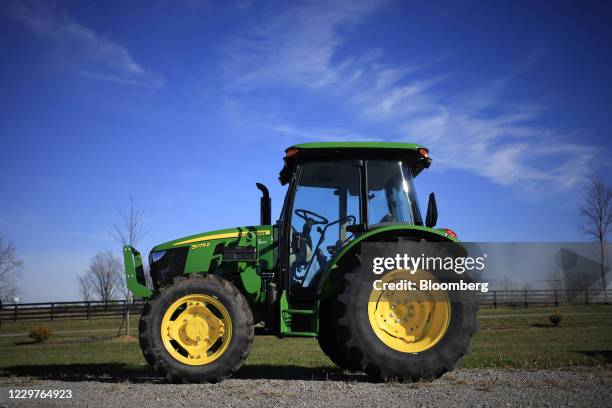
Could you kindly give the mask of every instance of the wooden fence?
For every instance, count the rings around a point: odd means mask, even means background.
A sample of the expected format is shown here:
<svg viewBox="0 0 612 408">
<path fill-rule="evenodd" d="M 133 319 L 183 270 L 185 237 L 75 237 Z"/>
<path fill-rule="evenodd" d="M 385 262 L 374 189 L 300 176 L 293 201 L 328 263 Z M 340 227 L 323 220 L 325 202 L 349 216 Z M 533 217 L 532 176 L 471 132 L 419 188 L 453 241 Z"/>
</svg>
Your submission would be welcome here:
<svg viewBox="0 0 612 408">
<path fill-rule="evenodd" d="M 82 319 L 123 316 L 129 307 L 129 312 L 136 315 L 141 313 L 144 302 L 139 299 L 129 304 L 122 300 L 115 300 L 107 302 L 97 301 L 50 302 L 36 303 L 0 304 L 0 323 L 9 321 L 30 320 L 49 320 L 73 318 Z M 482 307 L 519 307 L 573 305 L 584 305 L 612 303 L 612 290 L 608 290 L 605 296 L 603 290 L 510 290 L 504 291 L 495 290 L 476 294 Z"/>
<path fill-rule="evenodd" d="M 85 302 L 81 301 L 63 302 L 48 302 L 36 303 L 0 304 L 0 322 L 24 320 L 49 320 L 73 318 L 84 319 L 123 316 L 129 307 L 129 312 L 137 314 L 141 312 L 144 302 L 142 301 L 135 301 L 131 303 L 127 303 L 123 300 L 113 300 L 108 302 L 98 301 L 93 301 Z"/>
<path fill-rule="evenodd" d="M 502 291 L 496 290 L 477 294 L 477 296 L 482 307 L 492 307 L 496 308 L 500 306 L 513 307 L 548 306 L 605 304 L 612 303 L 612 290 L 607 290 L 605 294 L 603 290 L 596 290 L 591 289 L 587 290 L 506 290 Z"/>
</svg>

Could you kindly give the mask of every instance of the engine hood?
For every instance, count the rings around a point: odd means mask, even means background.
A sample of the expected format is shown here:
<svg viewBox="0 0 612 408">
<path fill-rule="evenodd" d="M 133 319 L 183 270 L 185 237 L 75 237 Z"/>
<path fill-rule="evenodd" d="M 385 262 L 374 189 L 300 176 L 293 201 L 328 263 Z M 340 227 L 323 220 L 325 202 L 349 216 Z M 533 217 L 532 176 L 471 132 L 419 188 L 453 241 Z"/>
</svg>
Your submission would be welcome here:
<svg viewBox="0 0 612 408">
<path fill-rule="evenodd" d="M 257 236 L 270 235 L 272 228 L 269 224 L 265 226 L 246 226 L 212 231 L 183 237 L 164 243 L 158 245 L 153 248 L 152 252 L 193 245 L 209 241 L 238 241 L 244 238 L 247 240 L 251 239 L 255 240 Z"/>
</svg>

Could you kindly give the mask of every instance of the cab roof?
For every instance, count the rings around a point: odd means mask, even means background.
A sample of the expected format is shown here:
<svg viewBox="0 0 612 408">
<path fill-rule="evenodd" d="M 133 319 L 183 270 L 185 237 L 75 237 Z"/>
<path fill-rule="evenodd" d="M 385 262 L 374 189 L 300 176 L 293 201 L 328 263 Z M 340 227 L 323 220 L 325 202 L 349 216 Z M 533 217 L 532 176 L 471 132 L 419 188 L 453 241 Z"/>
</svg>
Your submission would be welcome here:
<svg viewBox="0 0 612 408">
<path fill-rule="evenodd" d="M 304 143 L 291 146 L 286 151 L 292 149 L 340 149 L 344 150 L 363 149 L 402 149 L 415 150 L 420 148 L 424 148 L 424 146 L 418 144 L 394 142 L 312 142 L 310 143 Z"/>
<path fill-rule="evenodd" d="M 310 142 L 291 146 L 285 150 L 286 154 L 284 158 L 285 164 L 279 175 L 280 182 L 284 185 L 291 179 L 298 163 L 308 160 L 375 159 L 393 159 L 408 160 L 413 168 L 413 176 L 415 176 L 430 165 L 431 161 L 428 155 L 428 150 L 423 146 L 418 144 L 395 142 Z"/>
</svg>

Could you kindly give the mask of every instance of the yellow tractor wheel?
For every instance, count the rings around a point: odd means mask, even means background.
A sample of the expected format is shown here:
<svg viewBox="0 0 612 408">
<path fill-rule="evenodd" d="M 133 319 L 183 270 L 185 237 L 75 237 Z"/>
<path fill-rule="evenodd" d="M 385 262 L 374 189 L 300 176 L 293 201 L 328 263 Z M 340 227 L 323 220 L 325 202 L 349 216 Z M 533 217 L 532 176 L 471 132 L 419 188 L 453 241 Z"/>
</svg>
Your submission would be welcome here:
<svg viewBox="0 0 612 408">
<path fill-rule="evenodd" d="M 164 315 L 161 326 L 161 337 L 167 352 L 177 360 L 185 364 L 196 366 L 209 364 L 217 359 L 226 352 L 232 336 L 232 320 L 226 308 L 213 296 L 201 294 L 191 294 L 178 299 L 169 307 Z"/>
<path fill-rule="evenodd" d="M 416 353 L 425 351 L 435 346 L 445 335 L 449 325 L 451 314 L 451 305 L 447 294 L 443 291 L 436 291 L 378 290 L 372 289 L 368 303 L 368 318 L 373 331 L 382 342 L 389 347 L 400 352 L 409 353 Z M 395 270 L 383 276 L 380 282 L 385 283 L 414 282 L 417 286 L 420 280 L 428 280 L 438 282 L 430 272 L 419 270 L 413 273 L 406 270 Z"/>
<path fill-rule="evenodd" d="M 243 363 L 250 350 L 254 334 L 253 317 L 246 299 L 232 284 L 217 276 L 193 274 L 188 277 L 184 276 L 176 278 L 173 284 L 162 289 L 152 297 L 143 310 L 139 327 L 140 335 L 140 344 L 145 358 L 157 373 L 164 374 L 170 382 L 217 382 L 237 371 Z"/>
</svg>

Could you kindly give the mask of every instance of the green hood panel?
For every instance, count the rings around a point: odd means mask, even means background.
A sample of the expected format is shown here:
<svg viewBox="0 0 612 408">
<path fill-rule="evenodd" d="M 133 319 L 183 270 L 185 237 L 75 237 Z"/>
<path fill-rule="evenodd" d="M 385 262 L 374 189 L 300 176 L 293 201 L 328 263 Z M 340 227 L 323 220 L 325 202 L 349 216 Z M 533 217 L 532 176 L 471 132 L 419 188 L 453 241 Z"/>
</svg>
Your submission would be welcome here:
<svg viewBox="0 0 612 408">
<path fill-rule="evenodd" d="M 152 251 L 166 250 L 183 246 L 188 246 L 209 241 L 228 240 L 234 240 L 238 241 L 243 238 L 248 241 L 252 239 L 254 241 L 257 236 L 266 235 L 271 235 L 271 226 L 245 226 L 212 231 L 184 237 L 155 246 Z"/>
</svg>

